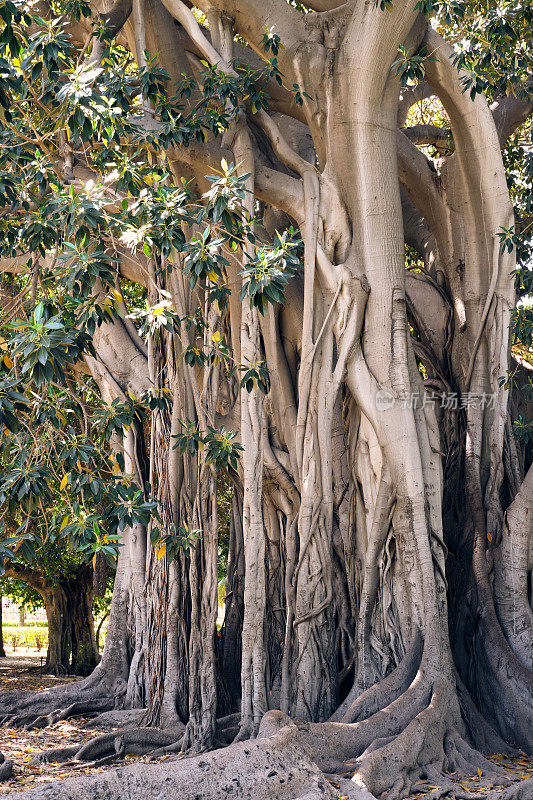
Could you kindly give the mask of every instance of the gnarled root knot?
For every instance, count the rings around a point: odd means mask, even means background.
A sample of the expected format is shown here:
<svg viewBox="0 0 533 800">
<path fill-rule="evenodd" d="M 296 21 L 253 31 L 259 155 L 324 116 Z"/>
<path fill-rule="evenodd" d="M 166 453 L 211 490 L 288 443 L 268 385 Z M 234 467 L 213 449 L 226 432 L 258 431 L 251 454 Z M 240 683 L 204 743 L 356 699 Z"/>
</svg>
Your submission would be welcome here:
<svg viewBox="0 0 533 800">
<path fill-rule="evenodd" d="M 13 773 L 13 763 L 11 759 L 5 759 L 5 757 L 0 751 L 0 782 L 10 779 Z"/>
</svg>

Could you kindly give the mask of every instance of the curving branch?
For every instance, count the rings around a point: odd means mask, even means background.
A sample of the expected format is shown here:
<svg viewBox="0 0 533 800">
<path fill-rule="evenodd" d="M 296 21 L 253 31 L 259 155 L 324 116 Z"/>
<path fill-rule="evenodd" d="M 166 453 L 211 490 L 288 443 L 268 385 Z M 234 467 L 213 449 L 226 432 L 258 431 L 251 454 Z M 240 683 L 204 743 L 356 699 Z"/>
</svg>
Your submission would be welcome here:
<svg viewBox="0 0 533 800">
<path fill-rule="evenodd" d="M 26 583 L 41 594 L 44 592 L 45 586 L 45 580 L 41 574 L 33 570 L 29 567 L 16 564 L 6 564 L 5 567 L 4 577 L 20 580 Z"/>
<path fill-rule="evenodd" d="M 506 95 L 498 98 L 494 101 L 490 107 L 496 127 L 500 144 L 503 145 L 516 129 L 526 121 L 533 113 L 533 98 L 527 100 L 518 98 L 513 95 Z"/>
<path fill-rule="evenodd" d="M 105 42 L 115 38 L 122 29 L 132 12 L 133 6 L 133 0 L 118 0 L 109 11 L 105 12 L 100 15 L 100 21 L 105 30 L 104 36 L 95 40 L 91 54 L 88 60 L 88 64 L 97 63 L 101 61 L 105 47 Z"/>
<path fill-rule="evenodd" d="M 396 138 L 399 179 L 400 183 L 411 200 L 424 215 L 434 235 L 438 237 L 438 233 L 442 228 L 446 221 L 445 205 L 438 187 L 438 177 L 431 160 L 414 145 L 403 131 L 397 131 Z"/>
<path fill-rule="evenodd" d="M 432 145 L 439 150 L 450 151 L 452 146 L 452 139 L 449 131 L 438 126 L 429 124 L 419 124 L 406 128 L 402 128 L 402 131 L 413 144 L 418 145 Z"/>
<path fill-rule="evenodd" d="M 412 106 L 424 99 L 428 99 L 434 95 L 434 91 L 428 83 L 424 81 L 413 86 L 401 87 L 398 109 L 398 127 L 404 127 L 408 114 Z"/>
<path fill-rule="evenodd" d="M 258 55 L 262 58 L 268 57 L 263 44 L 264 31 L 270 29 L 279 36 L 283 47 L 279 51 L 277 56 L 280 68 L 288 81 L 296 80 L 292 63 L 294 51 L 307 39 L 305 16 L 282 0 L 213 0 L 199 0 L 198 7 L 207 14 L 214 8 L 218 10 L 223 16 L 232 20 L 235 32 L 244 38 Z"/>
</svg>

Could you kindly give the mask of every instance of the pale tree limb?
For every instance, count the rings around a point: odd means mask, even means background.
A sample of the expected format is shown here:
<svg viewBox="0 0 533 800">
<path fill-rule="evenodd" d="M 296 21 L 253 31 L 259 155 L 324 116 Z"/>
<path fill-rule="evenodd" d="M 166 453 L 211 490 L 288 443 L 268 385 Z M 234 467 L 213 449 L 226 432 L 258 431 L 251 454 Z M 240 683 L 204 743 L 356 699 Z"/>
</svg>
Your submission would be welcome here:
<svg viewBox="0 0 533 800">
<path fill-rule="evenodd" d="M 434 94 L 433 90 L 426 81 L 411 86 L 401 87 L 398 109 L 398 125 L 401 129 L 405 125 L 409 111 L 416 103 L 429 98 Z"/>
</svg>

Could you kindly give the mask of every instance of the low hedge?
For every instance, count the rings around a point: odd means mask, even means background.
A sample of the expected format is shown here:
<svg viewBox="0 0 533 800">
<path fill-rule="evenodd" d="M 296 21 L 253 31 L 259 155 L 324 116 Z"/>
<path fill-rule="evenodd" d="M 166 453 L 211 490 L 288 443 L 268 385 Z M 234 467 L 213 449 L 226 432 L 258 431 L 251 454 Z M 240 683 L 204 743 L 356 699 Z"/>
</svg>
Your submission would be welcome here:
<svg viewBox="0 0 533 800">
<path fill-rule="evenodd" d="M 47 620 L 39 620 L 37 621 L 25 621 L 23 628 L 48 628 Z M 19 627 L 19 623 L 15 621 L 2 620 L 2 629 L 6 628 Z"/>
<path fill-rule="evenodd" d="M 39 651 L 48 647 L 48 627 L 43 627 L 39 628 L 35 627 L 3 627 L 3 636 L 4 646 L 6 650 L 13 651 L 19 648 L 34 648 Z"/>
</svg>

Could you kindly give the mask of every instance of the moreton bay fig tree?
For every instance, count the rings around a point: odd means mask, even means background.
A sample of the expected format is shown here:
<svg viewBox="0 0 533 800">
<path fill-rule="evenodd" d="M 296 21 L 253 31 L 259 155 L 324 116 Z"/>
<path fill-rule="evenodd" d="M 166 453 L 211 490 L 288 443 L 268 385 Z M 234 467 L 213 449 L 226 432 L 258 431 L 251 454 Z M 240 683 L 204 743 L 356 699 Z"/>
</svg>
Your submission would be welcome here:
<svg viewBox="0 0 533 800">
<path fill-rule="evenodd" d="M 532 279 L 528 266 L 531 224 L 532 12 L 528 4 L 477 0 L 311 0 L 305 4 L 266 0 L 129 0 L 2 3 L 0 159 L 4 349 L 0 406 L 6 439 L 20 436 L 10 416 L 15 404 L 44 404 L 56 388 L 85 396 L 92 409 L 83 432 L 100 454 L 86 492 L 82 462 L 70 468 L 70 526 L 86 512 L 93 526 L 79 547 L 118 556 L 113 603 L 103 658 L 88 679 L 35 694 L 7 691 L 0 696 L 0 719 L 30 726 L 96 710 L 130 722 L 124 732 L 40 758 L 105 763 L 126 753 L 180 753 L 195 757 L 104 772 L 13 795 L 50 800 L 169 798 L 403 798 L 415 790 L 433 797 L 471 795 L 451 778 L 480 773 L 495 786 L 502 777 L 485 755 L 533 747 L 533 613 L 531 607 L 533 488 L 531 408 Z M 217 633 L 221 478 L 231 489 L 224 626 Z M 11 559 L 26 531 L 22 524 L 3 548 Z M 533 796 L 526 780 L 505 790 L 508 798 Z M 28 473 L 40 466 L 21 455 L 20 468 Z"/>
</svg>

